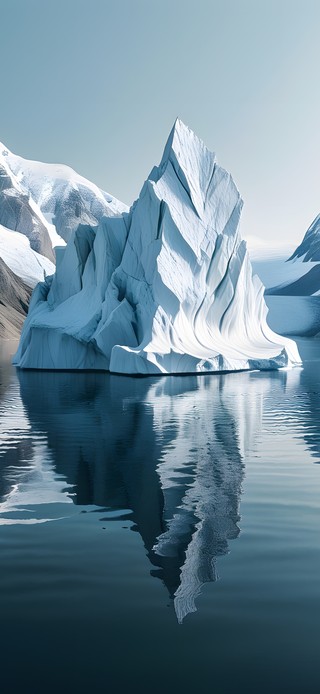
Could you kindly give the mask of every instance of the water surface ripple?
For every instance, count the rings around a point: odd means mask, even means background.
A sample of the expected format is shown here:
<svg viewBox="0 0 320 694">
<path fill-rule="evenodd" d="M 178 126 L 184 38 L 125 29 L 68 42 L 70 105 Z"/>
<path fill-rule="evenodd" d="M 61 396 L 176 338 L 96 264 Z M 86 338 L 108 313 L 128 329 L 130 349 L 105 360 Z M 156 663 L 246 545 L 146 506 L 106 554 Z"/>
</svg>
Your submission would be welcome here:
<svg viewBox="0 0 320 694">
<path fill-rule="evenodd" d="M 179 691 L 208 691 L 212 663 L 218 692 L 235 692 L 232 668 L 237 668 L 237 691 L 291 691 L 318 692 L 320 685 L 315 659 L 315 646 L 320 635 L 319 619 L 320 595 L 318 576 L 320 568 L 319 519 L 320 465 L 320 346 L 317 340 L 302 342 L 304 368 L 291 371 L 138 379 L 99 373 L 16 372 L 3 357 L 0 374 L 0 612 L 6 631 L 7 664 L 17 657 L 27 664 L 35 643 L 41 654 L 40 673 L 52 664 L 44 643 L 61 651 L 67 649 L 78 670 L 65 666 L 65 687 L 96 687 L 105 675 L 120 692 L 141 676 L 141 651 L 147 659 L 143 666 L 146 682 L 139 691 L 148 691 L 147 680 L 162 659 L 167 658 Z M 129 666 L 127 676 L 121 672 L 122 638 Z M 101 653 L 101 638 L 107 638 L 110 659 Z M 52 677 L 52 691 L 63 688 Z M 154 692 L 162 689 L 160 682 L 151 684 Z M 150 650 L 150 628 L 155 648 Z M 266 674 L 266 660 L 273 665 Z M 25 681 L 17 675 L 17 687 Z M 35 691 L 40 684 L 31 678 Z"/>
</svg>

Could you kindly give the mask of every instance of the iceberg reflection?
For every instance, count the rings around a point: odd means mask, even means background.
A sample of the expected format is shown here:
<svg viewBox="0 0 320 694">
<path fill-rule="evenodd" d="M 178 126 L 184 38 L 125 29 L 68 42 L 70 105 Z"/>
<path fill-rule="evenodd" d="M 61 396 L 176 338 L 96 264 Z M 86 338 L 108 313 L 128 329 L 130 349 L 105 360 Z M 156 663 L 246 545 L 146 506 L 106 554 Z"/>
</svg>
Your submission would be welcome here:
<svg viewBox="0 0 320 694">
<path fill-rule="evenodd" d="M 228 543 L 239 535 L 239 509 L 245 464 L 250 464 L 260 476 L 260 464 L 269 448 L 279 451 L 278 465 L 282 466 L 281 453 L 284 449 L 292 462 L 292 474 L 297 474 L 297 463 L 303 456 L 320 461 L 320 408 L 319 404 L 320 376 L 312 360 L 307 360 L 303 370 L 206 376 L 193 376 L 138 379 L 98 373 L 19 372 L 20 389 L 16 378 L 0 378 L 0 525 L 14 523 L 40 523 L 76 514 L 85 506 L 92 506 L 104 523 L 123 519 L 130 520 L 132 529 L 139 532 L 152 567 L 151 574 L 161 579 L 173 600 L 179 622 L 195 608 L 195 602 L 203 584 L 217 579 L 217 559 L 228 552 Z"/>
<path fill-rule="evenodd" d="M 46 434 L 31 427 L 29 420 L 22 406 L 20 397 L 19 386 L 15 379 L 2 379 L 9 372 L 0 367 L 0 520 L 0 525 L 25 524 L 32 524 L 41 523 L 55 519 L 43 514 L 53 510 L 53 504 L 73 503 L 64 477 L 62 480 L 57 476 L 52 455 L 48 447 Z"/>
<path fill-rule="evenodd" d="M 19 375 L 22 399 L 33 432 L 41 439 L 45 436 L 55 471 L 73 490 L 72 499 L 75 504 L 104 507 L 107 513 L 118 512 L 117 517 L 130 517 L 143 540 L 150 561 L 154 567 L 151 574 L 161 578 L 173 599 L 179 622 L 195 608 L 195 600 L 204 582 L 216 580 L 216 558 L 228 552 L 228 542 L 239 534 L 239 508 L 245 456 L 259 433 L 265 392 L 269 389 L 270 379 L 246 374 L 231 374 L 227 376 L 178 377 L 147 380 L 121 377 L 98 373 L 46 373 L 21 371 Z"/>
</svg>

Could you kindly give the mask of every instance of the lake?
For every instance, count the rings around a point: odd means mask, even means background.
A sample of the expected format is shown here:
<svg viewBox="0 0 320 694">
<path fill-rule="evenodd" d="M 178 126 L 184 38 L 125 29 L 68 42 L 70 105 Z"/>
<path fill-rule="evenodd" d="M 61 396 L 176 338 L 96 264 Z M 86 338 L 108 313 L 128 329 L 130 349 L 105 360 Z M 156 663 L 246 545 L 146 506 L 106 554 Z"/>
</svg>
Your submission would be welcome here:
<svg viewBox="0 0 320 694">
<path fill-rule="evenodd" d="M 173 377 L 130 378 L 101 373 L 18 372 L 9 364 L 13 345 L 2 346 L 0 381 L 0 545 L 1 686 L 3 692 L 152 692 L 214 692 L 218 694 L 319 693 L 320 593 L 320 340 L 299 340 L 304 367 L 288 371 Z"/>
</svg>

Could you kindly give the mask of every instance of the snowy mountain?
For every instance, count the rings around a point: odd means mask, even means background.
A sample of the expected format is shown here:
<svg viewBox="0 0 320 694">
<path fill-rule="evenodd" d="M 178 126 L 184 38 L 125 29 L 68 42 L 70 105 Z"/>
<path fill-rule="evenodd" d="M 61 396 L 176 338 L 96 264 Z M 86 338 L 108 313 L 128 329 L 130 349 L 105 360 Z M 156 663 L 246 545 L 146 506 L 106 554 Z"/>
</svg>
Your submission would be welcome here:
<svg viewBox="0 0 320 694">
<path fill-rule="evenodd" d="M 313 221 L 306 233 L 301 244 L 297 248 L 289 259 L 290 260 L 294 260 L 295 258 L 299 258 L 306 262 L 311 261 L 313 262 L 320 261 L 320 213 Z"/>
<path fill-rule="evenodd" d="M 66 242 L 80 223 L 95 226 L 103 216 L 112 216 L 127 211 L 127 206 L 109 194 L 101 190 L 97 186 L 81 176 L 68 166 L 57 164 L 51 164 L 28 160 L 13 154 L 5 146 L 0 144 L 0 162 L 4 162 L 8 170 L 22 188 L 26 191 L 40 210 L 46 220 L 58 235 L 54 240 L 53 245 L 60 245 L 62 239 Z"/>
<path fill-rule="evenodd" d="M 0 257 L 8 268 L 29 287 L 33 289 L 38 282 L 55 273 L 55 247 L 64 246 L 70 234 L 81 224 L 94 227 L 104 216 L 117 215 L 127 210 L 126 206 L 66 166 L 26 160 L 10 152 L 4 145 L 0 144 Z"/>
<path fill-rule="evenodd" d="M 273 286 L 269 286 L 266 293 L 270 295 L 287 296 L 311 296 L 320 293 L 320 214 L 314 220 L 308 229 L 301 243 L 289 257 L 286 264 L 288 271 L 283 271 L 282 281 Z"/>
<path fill-rule="evenodd" d="M 15 361 L 21 368 L 102 369 L 131 374 L 150 374 L 216 371 L 281 367 L 300 361 L 295 344 L 273 333 L 266 323 L 266 307 L 263 296 L 263 284 L 253 276 L 246 247 L 237 230 L 243 201 L 230 175 L 216 163 L 215 157 L 186 125 L 177 120 L 171 132 L 159 167 L 154 167 L 129 213 L 116 206 L 112 216 L 104 215 L 95 227 L 89 220 L 71 229 L 67 246 L 57 252 L 57 270 L 55 276 L 38 285 L 33 295 L 29 315 L 25 324 Z"/>
<path fill-rule="evenodd" d="M 301 244 L 293 251 L 288 249 L 286 253 L 279 253 L 280 247 L 270 250 L 266 246 L 263 253 L 254 247 L 252 263 L 254 269 L 266 287 L 265 298 L 269 310 L 267 322 L 273 330 L 282 332 L 282 334 L 294 336 L 314 336 L 320 332 L 320 273 L 320 215 L 312 223 L 307 231 Z"/>
</svg>

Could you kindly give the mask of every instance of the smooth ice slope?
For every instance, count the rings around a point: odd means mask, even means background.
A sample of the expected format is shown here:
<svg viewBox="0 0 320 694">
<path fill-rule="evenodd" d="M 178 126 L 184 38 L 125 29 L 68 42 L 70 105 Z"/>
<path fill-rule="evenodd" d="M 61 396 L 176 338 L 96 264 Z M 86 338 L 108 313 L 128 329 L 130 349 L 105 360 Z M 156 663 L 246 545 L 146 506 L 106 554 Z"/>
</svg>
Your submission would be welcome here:
<svg viewBox="0 0 320 694">
<path fill-rule="evenodd" d="M 295 344 L 273 333 L 267 325 L 263 286 L 257 277 L 253 277 L 246 246 L 239 236 L 238 227 L 242 204 L 239 193 L 230 175 L 216 163 L 215 157 L 187 126 L 177 119 L 167 142 L 160 165 L 152 170 L 130 212 L 102 218 L 95 228 L 90 224 L 81 224 L 72 232 L 66 248 L 58 250 L 56 275 L 38 286 L 35 290 L 15 361 L 21 368 L 101 369 L 130 374 L 150 374 L 225 371 L 244 369 L 278 368 L 300 362 Z"/>
</svg>

